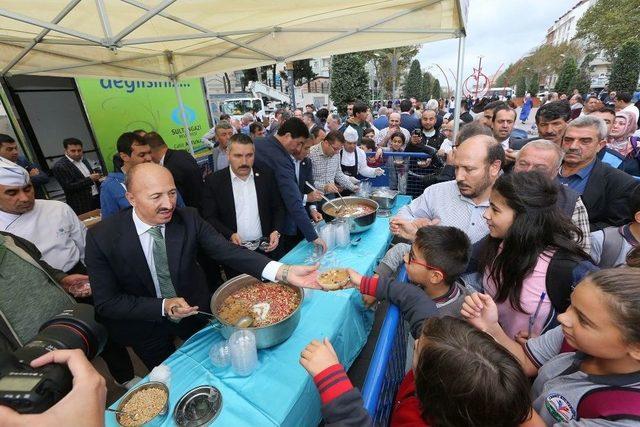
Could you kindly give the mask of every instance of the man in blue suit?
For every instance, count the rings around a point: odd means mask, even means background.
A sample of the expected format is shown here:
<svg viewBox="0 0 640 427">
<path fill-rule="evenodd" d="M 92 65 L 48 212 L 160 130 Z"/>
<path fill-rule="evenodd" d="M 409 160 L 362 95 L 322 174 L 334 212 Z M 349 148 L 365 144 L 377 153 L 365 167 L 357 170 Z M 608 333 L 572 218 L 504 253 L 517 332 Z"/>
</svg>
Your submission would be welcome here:
<svg viewBox="0 0 640 427">
<path fill-rule="evenodd" d="M 400 110 L 401 118 L 400 127 L 407 129 L 408 133 L 412 133 L 414 129 L 421 128 L 421 124 L 419 120 L 415 116 L 411 114 L 412 103 L 410 99 L 405 99 L 400 102 Z"/>
<path fill-rule="evenodd" d="M 326 250 L 326 243 L 319 238 L 304 207 L 303 199 L 296 176 L 293 156 L 309 136 L 308 127 L 299 119 L 294 117 L 287 120 L 279 127 L 276 135 L 261 138 L 255 142 L 256 154 L 256 166 L 270 168 L 275 176 L 286 210 L 286 214 L 283 229 L 282 243 L 286 251 L 297 244 L 297 229 L 299 229 L 306 240 L 321 246 Z"/>
</svg>

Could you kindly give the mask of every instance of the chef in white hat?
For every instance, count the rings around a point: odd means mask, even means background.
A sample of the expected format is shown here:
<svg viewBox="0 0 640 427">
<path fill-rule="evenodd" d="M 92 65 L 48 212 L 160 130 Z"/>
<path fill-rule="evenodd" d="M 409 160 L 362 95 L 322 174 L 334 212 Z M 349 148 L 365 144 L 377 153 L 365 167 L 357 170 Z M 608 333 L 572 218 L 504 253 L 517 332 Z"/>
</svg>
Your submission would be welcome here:
<svg viewBox="0 0 640 427">
<path fill-rule="evenodd" d="M 357 146 L 359 140 L 357 131 L 349 126 L 345 130 L 343 135 L 345 139 L 345 143 L 340 152 L 341 169 L 344 174 L 350 177 L 350 180 L 355 184 L 359 183 L 358 177 L 374 178 L 383 174 L 383 169 L 379 168 L 372 168 L 367 165 L 366 156 L 365 152 Z"/>
<path fill-rule="evenodd" d="M 5 231 L 28 240 L 36 246 L 42 254 L 42 258 L 51 266 L 64 272 L 84 274 L 86 271 L 83 264 L 86 228 L 71 208 L 66 204 L 58 201 L 35 199 L 34 188 L 30 180 L 29 173 L 22 167 L 6 159 L 0 157 L 0 230 Z"/>
</svg>

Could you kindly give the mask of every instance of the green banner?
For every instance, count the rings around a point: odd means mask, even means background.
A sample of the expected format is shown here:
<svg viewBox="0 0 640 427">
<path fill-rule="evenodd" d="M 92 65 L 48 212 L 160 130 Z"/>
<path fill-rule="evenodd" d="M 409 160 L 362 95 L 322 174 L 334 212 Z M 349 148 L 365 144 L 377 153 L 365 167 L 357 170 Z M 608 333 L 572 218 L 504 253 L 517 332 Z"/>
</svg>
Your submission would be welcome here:
<svg viewBox="0 0 640 427">
<path fill-rule="evenodd" d="M 89 78 L 77 78 L 76 80 L 80 93 L 100 150 L 109 170 L 113 169 L 112 157 L 116 152 L 116 141 L 122 133 L 139 129 L 158 132 L 170 148 L 188 150 L 188 145 L 174 85 L 167 81 L 101 79 Z M 209 129 L 209 124 L 206 107 L 206 100 L 200 79 L 194 78 L 177 82 L 184 105 L 193 145 L 195 150 L 203 146 L 200 139 Z"/>
</svg>

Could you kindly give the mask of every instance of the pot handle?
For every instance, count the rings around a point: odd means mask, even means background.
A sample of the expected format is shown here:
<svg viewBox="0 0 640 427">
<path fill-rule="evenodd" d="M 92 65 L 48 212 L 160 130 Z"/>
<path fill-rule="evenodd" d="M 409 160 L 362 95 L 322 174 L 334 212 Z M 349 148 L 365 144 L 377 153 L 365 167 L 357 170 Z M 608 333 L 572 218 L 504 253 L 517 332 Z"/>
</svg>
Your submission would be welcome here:
<svg viewBox="0 0 640 427">
<path fill-rule="evenodd" d="M 221 332 L 224 327 L 224 325 L 216 319 L 212 319 L 210 322 L 211 327 L 215 330 L 219 332 Z"/>
</svg>

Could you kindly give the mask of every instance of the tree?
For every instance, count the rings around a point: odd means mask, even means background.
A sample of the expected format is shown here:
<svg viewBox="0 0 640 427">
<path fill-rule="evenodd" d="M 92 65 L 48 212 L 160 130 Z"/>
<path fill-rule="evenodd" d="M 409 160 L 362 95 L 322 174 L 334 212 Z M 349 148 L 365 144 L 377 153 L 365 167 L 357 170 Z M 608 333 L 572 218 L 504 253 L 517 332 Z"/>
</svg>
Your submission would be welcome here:
<svg viewBox="0 0 640 427">
<path fill-rule="evenodd" d="M 369 77 L 365 67 L 366 61 L 363 56 L 357 53 L 351 53 L 342 55 L 335 55 L 332 57 L 330 90 L 330 96 L 341 115 L 346 113 L 347 102 L 355 99 L 364 100 L 369 99 L 369 90 L 368 85 Z"/>
<path fill-rule="evenodd" d="M 438 79 L 434 79 L 431 90 L 431 97 L 435 99 L 440 99 L 442 96 L 440 83 Z"/>
<path fill-rule="evenodd" d="M 640 12 L 640 0 L 599 0 L 596 4 L 589 8 L 577 23 L 577 31 L 575 39 L 585 39 L 591 48 L 598 50 L 603 49 L 611 56 L 623 44 L 629 41 L 640 41 Z"/>
<path fill-rule="evenodd" d="M 432 98 L 431 97 L 433 78 L 429 72 L 425 72 L 422 77 L 422 87 L 420 99 L 423 101 L 427 101 Z"/>
<path fill-rule="evenodd" d="M 421 97 L 422 85 L 422 73 L 419 60 L 416 59 L 412 61 L 409 72 L 405 81 L 404 86 L 404 90 L 405 98 L 414 98 L 418 99 Z"/>
<path fill-rule="evenodd" d="M 514 84 L 518 79 L 519 73 L 524 72 L 538 73 L 544 78 L 552 74 L 558 74 L 564 63 L 564 57 L 573 57 L 577 58 L 583 56 L 583 51 L 579 44 L 575 42 L 563 43 L 558 45 L 544 44 L 531 51 L 528 55 L 509 65 L 501 75 L 495 79 L 493 86 L 500 87 L 506 87 Z"/>
<path fill-rule="evenodd" d="M 617 53 L 613 61 L 611 74 L 609 82 L 609 86 L 610 90 L 633 93 L 635 91 L 640 73 L 640 43 L 630 41 L 623 44 Z"/>
<path fill-rule="evenodd" d="M 559 93 L 564 93 L 570 95 L 575 87 L 575 83 L 578 76 L 578 71 L 577 64 L 575 59 L 569 56 L 565 61 L 558 77 L 554 90 Z"/>
<path fill-rule="evenodd" d="M 516 96 L 518 97 L 522 97 L 525 95 L 526 91 L 526 78 L 524 74 L 520 74 L 518 77 L 516 84 Z"/>
<path fill-rule="evenodd" d="M 310 83 L 317 75 L 313 70 L 310 64 L 310 60 L 300 60 L 296 61 L 293 61 L 293 73 L 295 84 L 299 86 L 306 82 L 307 84 L 307 88 L 310 92 Z"/>
<path fill-rule="evenodd" d="M 413 58 L 414 58 L 420 49 L 420 45 L 407 46 L 360 52 L 360 54 L 365 61 L 372 61 L 376 73 L 377 79 L 380 83 L 380 98 L 390 98 L 393 85 L 392 61 L 394 56 L 394 49 L 397 62 L 396 81 L 399 85 L 399 76 L 403 75 L 409 67 Z"/>
<path fill-rule="evenodd" d="M 528 88 L 528 92 L 530 93 L 532 97 L 535 97 L 538 92 L 540 87 L 539 83 L 540 77 L 538 73 L 535 73 L 531 76 Z"/>
</svg>

